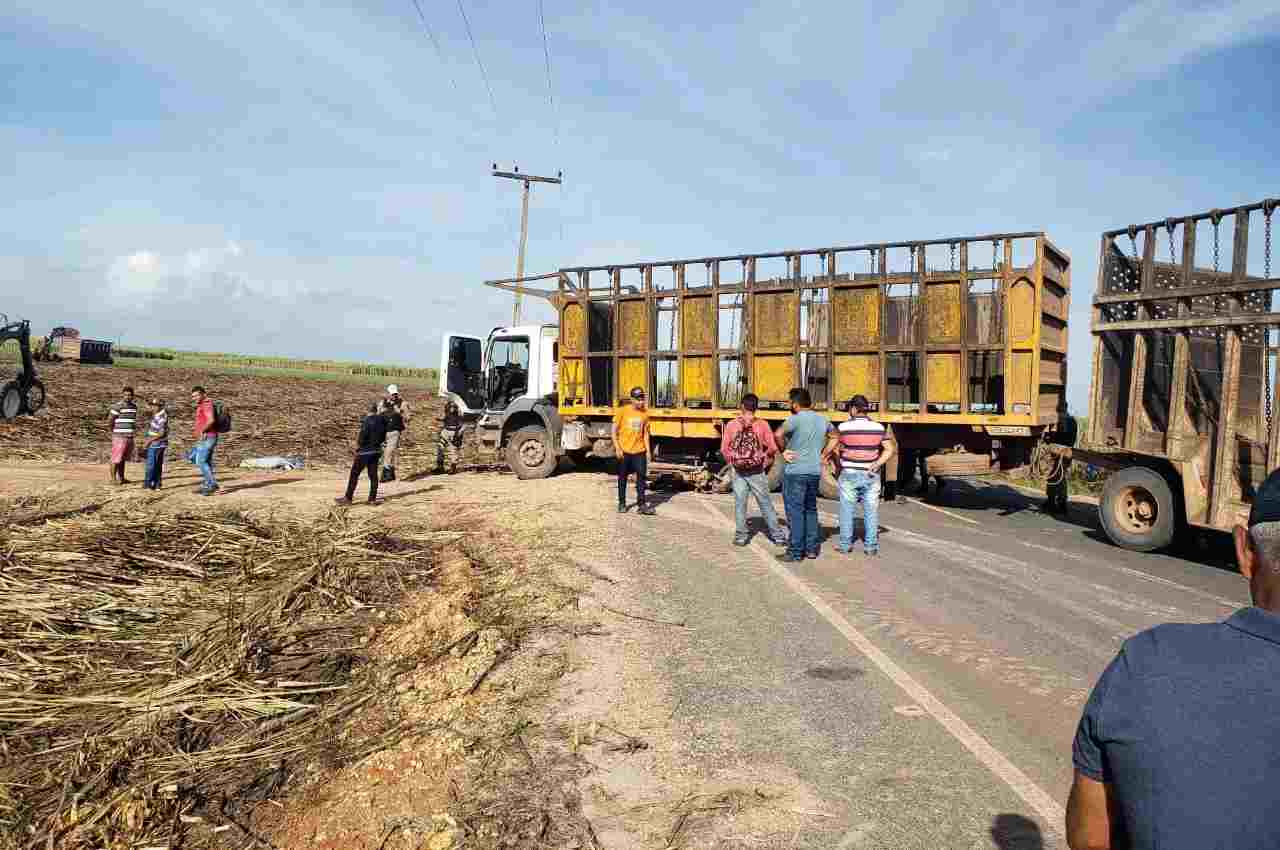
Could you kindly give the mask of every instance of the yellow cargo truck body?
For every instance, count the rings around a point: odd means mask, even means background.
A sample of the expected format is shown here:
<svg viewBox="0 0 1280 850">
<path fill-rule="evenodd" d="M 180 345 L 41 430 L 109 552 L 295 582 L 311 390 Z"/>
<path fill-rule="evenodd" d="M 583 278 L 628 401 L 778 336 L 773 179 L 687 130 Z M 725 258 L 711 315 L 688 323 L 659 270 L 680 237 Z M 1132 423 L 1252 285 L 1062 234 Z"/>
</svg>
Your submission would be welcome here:
<svg viewBox="0 0 1280 850">
<path fill-rule="evenodd" d="M 761 417 L 782 420 L 792 387 L 807 387 L 816 408 L 835 421 L 845 418 L 849 397 L 859 393 L 871 400 L 874 418 L 892 425 L 899 445 L 927 450 L 962 445 L 973 451 L 992 451 L 991 437 L 1002 437 L 992 456 L 1021 439 L 1032 440 L 1057 420 L 1065 394 L 1070 259 L 1041 233 L 1014 233 L 927 241 L 561 269 L 559 276 L 560 329 L 558 406 L 564 421 L 608 418 L 634 387 L 644 388 L 650 400 L 654 437 L 714 440 L 746 391 L 761 398 Z"/>
</svg>

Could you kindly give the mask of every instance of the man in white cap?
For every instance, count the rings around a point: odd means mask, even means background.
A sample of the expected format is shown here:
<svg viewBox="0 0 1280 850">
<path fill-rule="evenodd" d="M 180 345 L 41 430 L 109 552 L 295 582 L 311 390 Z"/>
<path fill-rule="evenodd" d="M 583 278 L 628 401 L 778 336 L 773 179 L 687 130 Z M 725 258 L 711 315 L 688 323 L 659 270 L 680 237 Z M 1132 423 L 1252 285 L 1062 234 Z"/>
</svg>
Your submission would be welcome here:
<svg viewBox="0 0 1280 850">
<path fill-rule="evenodd" d="M 411 417 L 410 408 L 406 400 L 401 397 L 397 385 L 391 384 L 386 387 L 387 397 L 383 402 L 384 417 L 387 421 L 387 432 L 384 447 L 382 481 L 387 482 L 396 480 L 395 470 L 397 465 L 399 445 L 402 433 L 407 429 Z"/>
</svg>

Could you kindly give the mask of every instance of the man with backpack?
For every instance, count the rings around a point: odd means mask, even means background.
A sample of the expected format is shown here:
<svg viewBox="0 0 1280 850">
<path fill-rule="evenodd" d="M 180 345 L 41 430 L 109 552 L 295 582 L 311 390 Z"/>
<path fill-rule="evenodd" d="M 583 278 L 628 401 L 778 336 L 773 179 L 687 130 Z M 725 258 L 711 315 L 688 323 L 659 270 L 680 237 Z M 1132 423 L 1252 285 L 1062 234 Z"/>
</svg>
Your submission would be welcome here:
<svg viewBox="0 0 1280 850">
<path fill-rule="evenodd" d="M 721 453 L 733 471 L 732 485 L 735 503 L 735 534 L 733 542 L 735 546 L 745 546 L 748 542 L 747 517 L 749 506 L 749 497 L 754 496 L 766 525 L 770 540 L 776 545 L 784 545 L 785 539 L 770 494 L 768 470 L 778 452 L 775 437 L 765 421 L 755 417 L 759 402 L 757 394 L 749 393 L 741 398 L 739 416 L 726 425 L 722 436 Z"/>
<path fill-rule="evenodd" d="M 195 385 L 191 392 L 191 400 L 195 407 L 195 418 L 193 434 L 197 442 L 187 457 L 200 471 L 203 481 L 199 494 L 207 496 L 211 495 L 219 489 L 213 470 L 214 454 L 220 434 L 230 430 L 230 415 L 221 404 L 215 404 L 208 396 L 204 387 Z"/>
</svg>

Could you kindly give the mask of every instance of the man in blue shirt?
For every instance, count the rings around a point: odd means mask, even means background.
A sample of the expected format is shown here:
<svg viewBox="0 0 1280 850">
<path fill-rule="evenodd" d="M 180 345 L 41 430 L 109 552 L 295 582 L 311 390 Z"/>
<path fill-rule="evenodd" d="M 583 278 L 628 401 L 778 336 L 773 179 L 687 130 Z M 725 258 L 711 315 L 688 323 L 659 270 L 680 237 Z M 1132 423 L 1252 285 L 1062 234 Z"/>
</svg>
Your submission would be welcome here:
<svg viewBox="0 0 1280 850">
<path fill-rule="evenodd" d="M 790 532 L 788 550 L 777 558 L 784 562 L 795 562 L 807 558 L 816 559 L 819 555 L 819 534 L 817 503 L 823 451 L 832 425 L 827 418 L 811 410 L 812 400 L 807 388 L 794 388 L 789 393 L 792 414 L 777 431 L 778 444 L 784 449 L 783 499 Z"/>
<path fill-rule="evenodd" d="M 1234 850 L 1280 847 L 1280 473 L 1277 469 L 1258 489 L 1246 528 L 1237 526 L 1233 534 L 1241 573 L 1249 580 L 1253 607 L 1241 609 L 1223 623 L 1159 625 L 1128 640 L 1100 678 L 1084 710 L 1073 746 L 1075 777 L 1067 809 L 1067 837 L 1072 850 L 1230 848 Z"/>
</svg>

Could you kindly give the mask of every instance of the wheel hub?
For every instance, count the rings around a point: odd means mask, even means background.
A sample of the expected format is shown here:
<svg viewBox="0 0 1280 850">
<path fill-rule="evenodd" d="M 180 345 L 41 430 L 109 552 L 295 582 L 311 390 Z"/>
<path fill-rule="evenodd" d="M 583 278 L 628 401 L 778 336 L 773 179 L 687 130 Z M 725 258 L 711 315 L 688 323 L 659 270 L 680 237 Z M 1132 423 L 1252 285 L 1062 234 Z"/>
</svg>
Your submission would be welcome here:
<svg viewBox="0 0 1280 850">
<path fill-rule="evenodd" d="M 519 455 L 523 463 L 529 467 L 537 467 L 542 465 L 546 457 L 546 449 L 541 440 L 529 439 L 523 442 L 519 448 Z"/>
<path fill-rule="evenodd" d="M 1121 493 L 1113 513 L 1119 524 L 1129 532 L 1140 534 L 1148 532 L 1155 526 L 1158 516 L 1157 500 L 1148 490 L 1139 486 L 1129 486 Z"/>
</svg>

